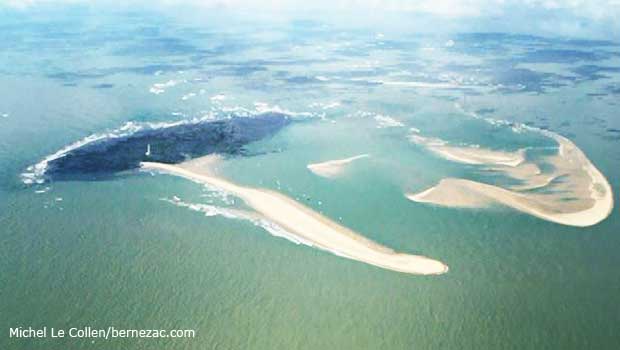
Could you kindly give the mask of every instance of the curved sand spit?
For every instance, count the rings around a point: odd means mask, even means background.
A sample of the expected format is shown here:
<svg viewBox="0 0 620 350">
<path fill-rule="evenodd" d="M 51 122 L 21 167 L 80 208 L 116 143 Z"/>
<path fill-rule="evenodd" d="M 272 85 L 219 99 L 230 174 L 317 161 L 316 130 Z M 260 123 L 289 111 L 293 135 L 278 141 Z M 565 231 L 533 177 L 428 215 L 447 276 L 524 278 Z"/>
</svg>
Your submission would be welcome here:
<svg viewBox="0 0 620 350">
<path fill-rule="evenodd" d="M 525 161 L 525 150 L 523 149 L 513 152 L 492 150 L 471 146 L 454 146 L 448 145 L 445 141 L 435 138 L 429 138 L 414 134 L 410 136 L 410 140 L 415 143 L 423 146 L 444 158 L 456 162 L 475 165 L 502 165 L 516 167 Z"/>
<path fill-rule="evenodd" d="M 268 219 L 294 234 L 318 247 L 341 256 L 387 269 L 406 273 L 426 275 L 441 274 L 448 271 L 448 266 L 439 261 L 422 256 L 412 255 L 399 253 L 370 240 L 289 198 L 279 193 L 270 190 L 247 187 L 235 184 L 212 174 L 209 169 L 215 159 L 212 155 L 175 165 L 149 162 L 140 163 L 142 168 L 162 171 L 221 189 L 241 198 L 251 207 Z"/>
<path fill-rule="evenodd" d="M 347 165 L 356 160 L 368 157 L 370 156 L 367 154 L 359 155 L 343 159 L 331 160 L 319 163 L 308 164 L 307 168 L 315 174 L 322 177 L 331 178 L 341 175 L 345 169 Z"/>
<path fill-rule="evenodd" d="M 558 144 L 558 154 L 544 158 L 554 169 L 544 175 L 536 164 L 518 160 L 498 164 L 497 157 L 491 157 L 485 162 L 477 163 L 492 166 L 486 170 L 500 172 L 522 183 L 507 188 L 463 179 L 450 178 L 441 180 L 438 185 L 416 194 L 407 194 L 406 197 L 413 201 L 455 207 L 485 207 L 495 202 L 537 217 L 560 224 L 583 227 L 594 225 L 605 219 L 613 210 L 613 196 L 611 187 L 604 176 L 575 144 L 568 139 L 557 134 L 545 131 L 543 134 L 554 139 Z M 463 153 L 458 147 L 426 142 L 412 141 L 422 144 L 448 159 L 452 160 Z M 472 157 L 480 161 L 493 151 L 481 149 L 482 155 Z M 452 149 L 456 150 L 456 155 L 445 156 L 446 152 L 450 154 Z M 474 150 L 468 146 L 465 153 L 469 154 Z"/>
</svg>

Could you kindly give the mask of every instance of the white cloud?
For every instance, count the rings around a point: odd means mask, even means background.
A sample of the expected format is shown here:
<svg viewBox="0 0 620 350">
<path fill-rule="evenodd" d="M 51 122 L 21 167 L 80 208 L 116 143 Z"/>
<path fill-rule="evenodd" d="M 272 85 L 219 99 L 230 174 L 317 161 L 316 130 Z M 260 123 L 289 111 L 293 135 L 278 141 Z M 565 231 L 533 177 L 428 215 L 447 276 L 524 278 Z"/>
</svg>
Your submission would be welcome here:
<svg viewBox="0 0 620 350">
<path fill-rule="evenodd" d="M 10 8 L 23 9 L 27 8 L 33 5 L 35 5 L 36 1 L 37 0 L 3 0 L 5 1 L 0 1 L 0 5 L 5 6 Z"/>
<path fill-rule="evenodd" d="M 489 12 L 493 12 L 496 7 L 505 2 L 501 0 L 420 0 L 416 1 L 406 0 L 316 0 L 312 1 L 296 0 L 274 0 L 268 1 L 250 0 L 160 0 L 162 4 L 176 5 L 183 3 L 208 8 L 248 9 L 285 11 L 306 11 L 310 10 L 341 11 L 388 11 L 425 13 L 450 17 L 461 17 L 478 16 Z"/>
<path fill-rule="evenodd" d="M 69 4 L 88 3 L 87 1 L 81 0 L 0 0 L 0 8 L 5 7 L 21 10 L 25 10 L 29 8 L 42 5 L 60 5 Z"/>
<path fill-rule="evenodd" d="M 180 7 L 192 6 L 209 9 L 247 10 L 262 12 L 282 11 L 299 12 L 309 11 L 371 13 L 375 15 L 378 11 L 427 14 L 450 18 L 464 18 L 510 16 L 513 10 L 518 9 L 521 13 L 530 11 L 534 14 L 546 11 L 562 11 L 578 17 L 597 20 L 602 19 L 609 19 L 620 21 L 620 0 L 416 0 L 316 0 L 312 1 L 302 0 L 130 0 L 122 2 L 125 8 L 131 3 L 147 6 Z M 21 9 L 25 9 L 39 5 L 48 5 L 74 3 L 95 4 L 99 3 L 115 5 L 115 1 L 109 0 L 90 1 L 86 0 L 0 0 L 0 6 Z"/>
</svg>

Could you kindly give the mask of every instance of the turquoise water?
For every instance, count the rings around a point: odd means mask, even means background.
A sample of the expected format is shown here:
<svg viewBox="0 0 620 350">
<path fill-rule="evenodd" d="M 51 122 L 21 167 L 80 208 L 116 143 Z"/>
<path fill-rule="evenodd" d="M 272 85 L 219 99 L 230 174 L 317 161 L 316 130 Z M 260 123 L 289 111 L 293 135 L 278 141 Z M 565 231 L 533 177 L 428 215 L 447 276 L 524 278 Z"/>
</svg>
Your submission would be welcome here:
<svg viewBox="0 0 620 350">
<path fill-rule="evenodd" d="M 9 20 L 2 27 L 9 54 L 0 59 L 0 123 L 0 349 L 178 349 L 617 349 L 620 345 L 620 280 L 619 276 L 620 220 L 617 207 L 604 222 L 589 228 L 564 227 L 507 209 L 469 210 L 436 207 L 408 201 L 402 194 L 427 188 L 443 177 L 484 178 L 477 168 L 449 162 L 408 141 L 409 127 L 452 142 L 511 150 L 526 146 L 552 146 L 548 139 L 534 133 L 516 133 L 503 124 L 495 126 L 471 117 L 469 113 L 548 129 L 568 137 L 582 149 L 619 192 L 620 167 L 617 92 L 620 74 L 609 67 L 619 66 L 618 43 L 573 43 L 561 38 L 515 37 L 508 35 L 457 34 L 441 36 L 388 33 L 379 38 L 375 31 L 317 23 L 296 23 L 225 25 L 221 21 L 198 23 L 149 14 L 96 14 L 80 12 Z M 200 185 L 168 175 L 131 171 L 104 181 L 57 181 L 26 185 L 21 174 L 48 155 L 87 136 L 116 130 L 127 122 L 144 123 L 258 114 L 263 110 L 282 110 L 296 121 L 272 137 L 246 146 L 248 156 L 229 157 L 221 164 L 221 173 L 237 183 L 278 190 L 371 239 L 398 250 L 433 257 L 451 266 L 448 274 L 431 277 L 413 276 L 384 270 L 273 236 L 250 221 L 207 215 L 162 201 L 177 196 L 186 202 L 229 207 L 244 207 Z M 8 328 L 19 326 L 196 329 L 195 339 L 8 339 Z M 352 163 L 342 177 L 329 180 L 307 171 L 306 164 L 365 153 L 372 156 Z M 423 88 L 375 83 L 376 81 L 459 82 L 459 89 Z M 383 127 L 376 116 L 390 116 L 403 126 Z M 152 87 L 172 80 L 176 82 L 157 95 Z"/>
</svg>

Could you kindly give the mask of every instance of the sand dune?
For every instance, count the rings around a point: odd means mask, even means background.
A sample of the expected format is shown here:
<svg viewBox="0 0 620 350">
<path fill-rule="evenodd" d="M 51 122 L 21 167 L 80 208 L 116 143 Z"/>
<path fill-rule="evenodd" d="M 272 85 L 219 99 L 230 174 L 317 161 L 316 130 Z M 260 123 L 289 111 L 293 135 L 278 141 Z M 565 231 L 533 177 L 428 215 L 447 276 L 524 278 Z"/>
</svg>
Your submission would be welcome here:
<svg viewBox="0 0 620 350">
<path fill-rule="evenodd" d="M 367 154 L 363 154 L 348 158 L 335 160 L 332 160 L 319 163 L 308 164 L 307 168 L 315 174 L 322 177 L 331 178 L 336 177 L 342 174 L 348 164 L 356 160 L 368 157 L 370 156 Z"/>
<path fill-rule="evenodd" d="M 553 170 L 545 175 L 535 163 L 521 161 L 500 166 L 491 158 L 487 164 L 495 165 L 487 170 L 501 172 L 511 178 L 521 181 L 520 185 L 507 186 L 508 188 L 462 179 L 449 178 L 441 180 L 438 185 L 416 194 L 406 194 L 407 198 L 413 201 L 453 207 L 485 207 L 494 203 L 498 203 L 546 220 L 561 224 L 581 227 L 594 225 L 605 219 L 613 210 L 613 196 L 611 187 L 602 173 L 596 168 L 579 148 L 567 138 L 550 132 L 542 132 L 547 136 L 553 138 L 558 144 L 558 153 L 543 160 L 553 166 Z"/>
<path fill-rule="evenodd" d="M 247 187 L 235 184 L 213 174 L 212 170 L 217 161 L 214 157 L 209 156 L 175 165 L 159 163 L 145 162 L 141 164 L 142 168 L 162 171 L 209 185 L 228 192 L 244 200 L 249 206 L 268 219 L 315 246 L 341 256 L 391 270 L 413 274 L 427 275 L 444 273 L 448 271 L 448 266 L 439 261 L 422 256 L 399 253 L 370 240 L 289 198 L 279 193 L 270 190 Z"/>
</svg>

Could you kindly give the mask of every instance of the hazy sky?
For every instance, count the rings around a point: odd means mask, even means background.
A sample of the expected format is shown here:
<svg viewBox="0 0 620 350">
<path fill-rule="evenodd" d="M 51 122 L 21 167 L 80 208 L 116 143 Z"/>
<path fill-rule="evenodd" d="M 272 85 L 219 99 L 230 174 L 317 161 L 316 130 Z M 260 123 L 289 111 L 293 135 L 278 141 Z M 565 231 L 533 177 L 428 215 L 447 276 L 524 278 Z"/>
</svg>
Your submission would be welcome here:
<svg viewBox="0 0 620 350">
<path fill-rule="evenodd" d="M 431 18 L 459 29 L 470 27 L 474 30 L 491 31 L 539 32 L 546 35 L 554 34 L 566 36 L 593 36 L 620 40 L 620 0 L 418 0 L 271 0 L 267 1 L 249 0 L 137 0 L 121 2 L 123 7 L 138 6 L 165 11 L 191 8 L 194 11 L 228 11 L 255 15 L 280 14 L 314 17 L 326 16 L 332 19 L 337 16 L 345 16 L 350 20 L 379 24 L 387 16 L 396 15 L 414 20 L 424 18 L 421 22 L 426 26 Z M 0 7 L 13 10 L 26 11 L 43 7 L 58 7 L 78 4 L 90 6 L 119 6 L 119 1 L 103 0 L 96 1 L 76 0 L 0 0 Z"/>
</svg>

